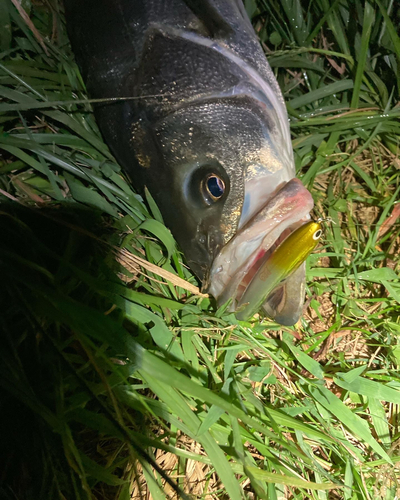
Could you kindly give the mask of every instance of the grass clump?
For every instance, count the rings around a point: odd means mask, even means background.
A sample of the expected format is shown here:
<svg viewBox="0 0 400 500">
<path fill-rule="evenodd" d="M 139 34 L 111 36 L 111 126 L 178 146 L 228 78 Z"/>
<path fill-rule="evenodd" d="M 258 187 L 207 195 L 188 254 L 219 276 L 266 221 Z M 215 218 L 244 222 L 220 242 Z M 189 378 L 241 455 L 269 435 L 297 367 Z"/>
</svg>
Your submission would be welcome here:
<svg viewBox="0 0 400 500">
<path fill-rule="evenodd" d="M 399 191 L 399 42 L 396 4 L 385 1 L 247 1 L 247 8 L 284 93 L 290 115 L 297 172 L 316 199 L 315 216 L 331 217 L 335 224 L 327 225 L 324 245 L 309 259 L 307 301 L 302 321 L 293 328 L 283 328 L 265 319 L 240 322 L 198 292 L 197 286 L 149 194 L 145 201 L 132 191 L 99 134 L 66 37 L 60 5 L 1 0 L 0 59 L 0 193 L 1 349 L 0 378 L 3 431 L 0 485 L 2 498 L 138 498 L 151 497 L 334 499 L 395 498 L 399 493 L 400 323 L 399 230 L 397 202 Z"/>
</svg>

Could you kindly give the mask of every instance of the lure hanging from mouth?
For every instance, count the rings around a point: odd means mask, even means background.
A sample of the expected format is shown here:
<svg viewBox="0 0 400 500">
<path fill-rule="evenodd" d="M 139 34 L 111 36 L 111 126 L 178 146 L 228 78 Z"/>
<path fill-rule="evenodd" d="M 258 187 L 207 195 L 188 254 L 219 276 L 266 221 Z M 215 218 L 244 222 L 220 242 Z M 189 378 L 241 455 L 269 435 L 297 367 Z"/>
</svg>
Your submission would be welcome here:
<svg viewBox="0 0 400 500">
<path fill-rule="evenodd" d="M 270 265 L 267 258 L 287 236 L 308 221 L 313 202 L 311 195 L 296 178 L 287 113 L 281 92 L 240 0 L 64 0 L 68 31 L 76 58 L 91 97 L 100 99 L 121 98 L 117 101 L 97 104 L 94 109 L 97 122 L 105 140 L 139 192 L 146 185 L 185 255 L 188 263 L 203 284 L 203 291 L 212 293 L 220 304 L 231 298 L 236 306 L 242 296 L 263 307 L 269 316 L 283 324 L 294 324 L 300 316 L 304 299 L 305 281 L 304 263 L 286 278 L 279 295 L 253 287 L 245 291 L 263 260 Z"/>
<path fill-rule="evenodd" d="M 243 320 L 248 318 L 258 312 L 266 299 L 283 281 L 300 267 L 315 248 L 322 235 L 321 223 L 310 221 L 297 229 L 292 233 L 274 250 L 272 254 L 264 258 L 258 270 L 238 302 L 237 308 L 239 311 L 236 315 L 238 319 Z"/>
</svg>

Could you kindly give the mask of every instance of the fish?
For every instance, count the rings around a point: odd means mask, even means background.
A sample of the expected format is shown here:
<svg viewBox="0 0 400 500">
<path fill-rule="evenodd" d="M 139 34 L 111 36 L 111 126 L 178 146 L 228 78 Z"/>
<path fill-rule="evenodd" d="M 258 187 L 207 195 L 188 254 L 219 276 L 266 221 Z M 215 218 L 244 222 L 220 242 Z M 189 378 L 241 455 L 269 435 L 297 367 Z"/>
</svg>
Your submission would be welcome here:
<svg viewBox="0 0 400 500">
<path fill-rule="evenodd" d="M 214 296 L 218 304 L 230 303 L 230 311 L 237 311 L 247 287 L 268 264 L 268 258 L 290 234 L 308 222 L 313 205 L 312 195 L 295 176 L 295 168 L 287 113 L 283 96 L 241 1 L 232 0 L 64 0 L 67 28 L 73 50 L 90 97 L 106 101 L 94 105 L 95 118 L 105 141 L 135 188 L 140 192 L 147 187 L 185 256 L 187 263 L 202 283 L 202 291 Z M 305 262 L 300 262 L 298 267 L 274 287 L 256 298 L 263 312 L 277 323 L 290 326 L 297 322 L 302 312 L 305 292 Z M 293 259 L 298 250 L 293 247 Z"/>
</svg>

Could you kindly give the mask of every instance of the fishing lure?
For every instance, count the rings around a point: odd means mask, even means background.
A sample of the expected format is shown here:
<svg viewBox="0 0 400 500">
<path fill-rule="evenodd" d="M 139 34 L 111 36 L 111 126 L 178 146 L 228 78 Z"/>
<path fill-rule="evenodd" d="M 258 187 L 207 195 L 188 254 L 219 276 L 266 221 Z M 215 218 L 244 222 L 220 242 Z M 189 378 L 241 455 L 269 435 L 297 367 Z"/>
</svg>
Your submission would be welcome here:
<svg viewBox="0 0 400 500">
<path fill-rule="evenodd" d="M 237 307 L 239 310 L 236 315 L 240 321 L 247 319 L 257 312 L 261 307 L 263 302 L 262 298 L 272 293 L 276 287 L 301 266 L 316 247 L 322 235 L 321 219 L 316 222 L 311 221 L 301 226 L 290 234 L 274 251 L 271 255 L 267 256 L 245 291 L 239 302 Z"/>
</svg>

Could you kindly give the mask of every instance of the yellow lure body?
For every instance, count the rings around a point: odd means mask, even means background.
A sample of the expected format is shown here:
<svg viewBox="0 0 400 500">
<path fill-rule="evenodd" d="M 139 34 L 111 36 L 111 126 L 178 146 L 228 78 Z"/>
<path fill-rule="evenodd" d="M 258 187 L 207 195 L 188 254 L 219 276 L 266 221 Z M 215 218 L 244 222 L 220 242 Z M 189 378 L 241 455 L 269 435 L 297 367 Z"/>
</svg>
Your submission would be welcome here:
<svg viewBox="0 0 400 500">
<path fill-rule="evenodd" d="M 319 222 L 310 221 L 304 224 L 290 234 L 273 252 L 265 261 L 261 266 L 248 286 L 239 302 L 238 307 L 244 306 L 245 307 L 236 314 L 239 320 L 247 319 L 257 312 L 268 296 L 281 282 L 298 269 L 316 247 L 322 234 L 322 228 Z"/>
</svg>

